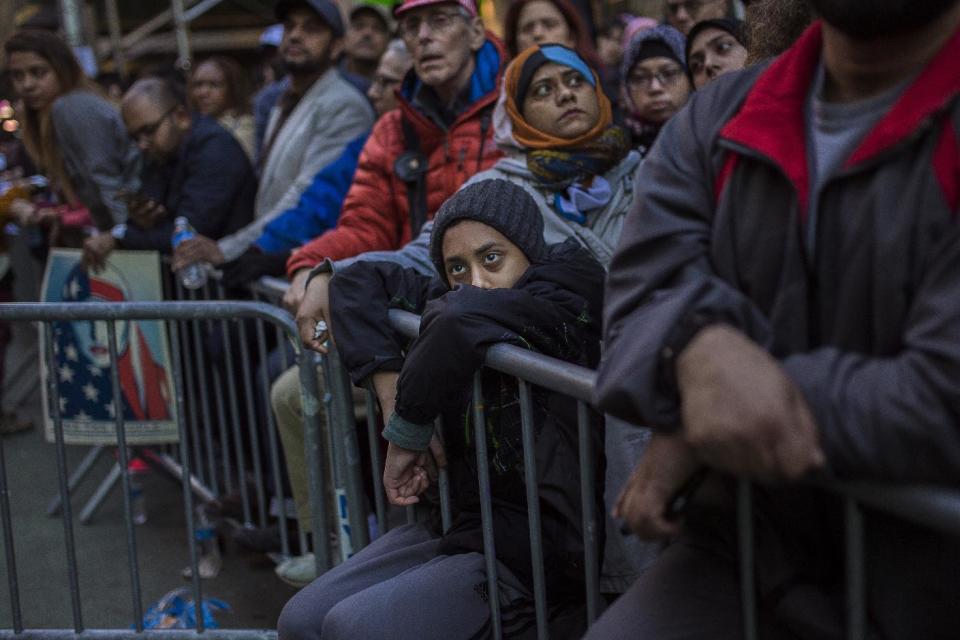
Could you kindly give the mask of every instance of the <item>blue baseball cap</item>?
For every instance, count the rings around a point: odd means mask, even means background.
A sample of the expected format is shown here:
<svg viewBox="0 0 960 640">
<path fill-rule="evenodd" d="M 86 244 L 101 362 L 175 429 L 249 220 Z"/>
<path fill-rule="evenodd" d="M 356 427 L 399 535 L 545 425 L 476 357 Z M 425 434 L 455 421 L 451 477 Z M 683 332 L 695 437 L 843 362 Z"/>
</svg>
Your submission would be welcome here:
<svg viewBox="0 0 960 640">
<path fill-rule="evenodd" d="M 338 7 L 332 0 L 279 0 L 274 7 L 274 12 L 277 19 L 282 22 L 292 8 L 298 5 L 304 5 L 316 12 L 330 28 L 335 38 L 339 38 L 343 37 L 345 30 L 342 16 Z"/>
</svg>

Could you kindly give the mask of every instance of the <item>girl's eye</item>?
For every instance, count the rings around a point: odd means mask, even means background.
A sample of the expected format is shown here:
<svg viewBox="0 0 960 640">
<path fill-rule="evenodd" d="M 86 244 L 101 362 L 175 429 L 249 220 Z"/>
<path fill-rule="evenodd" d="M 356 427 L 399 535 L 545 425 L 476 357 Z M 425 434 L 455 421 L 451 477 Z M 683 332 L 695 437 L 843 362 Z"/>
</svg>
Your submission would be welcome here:
<svg viewBox="0 0 960 640">
<path fill-rule="evenodd" d="M 463 273 L 464 269 L 463 265 L 453 265 L 448 267 L 448 271 L 449 275 L 459 275 Z"/>
<path fill-rule="evenodd" d="M 498 261 L 500 257 L 498 253 L 488 253 L 485 257 L 485 263 L 492 264 Z"/>
<path fill-rule="evenodd" d="M 577 87 L 581 85 L 583 81 L 583 77 L 579 74 L 573 74 L 568 77 L 566 82 L 567 86 L 573 88 Z"/>
<path fill-rule="evenodd" d="M 725 53 L 729 52 L 732 48 L 732 43 L 728 41 L 723 41 L 718 44 L 717 49 L 718 53 Z"/>
<path fill-rule="evenodd" d="M 547 84 L 543 83 L 536 86 L 534 90 L 534 96 L 539 97 L 547 97 L 551 92 L 550 88 Z"/>
</svg>

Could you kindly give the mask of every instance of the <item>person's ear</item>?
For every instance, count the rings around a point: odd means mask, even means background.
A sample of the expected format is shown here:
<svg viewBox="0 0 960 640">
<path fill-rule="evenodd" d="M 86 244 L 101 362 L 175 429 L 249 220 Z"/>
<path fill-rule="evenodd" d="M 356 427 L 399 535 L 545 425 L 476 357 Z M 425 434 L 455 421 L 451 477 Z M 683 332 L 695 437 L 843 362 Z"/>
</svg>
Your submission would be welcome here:
<svg viewBox="0 0 960 640">
<path fill-rule="evenodd" d="M 468 22 L 468 26 L 470 47 L 473 52 L 478 52 L 486 40 L 486 32 L 481 18 L 475 17 Z"/>
</svg>

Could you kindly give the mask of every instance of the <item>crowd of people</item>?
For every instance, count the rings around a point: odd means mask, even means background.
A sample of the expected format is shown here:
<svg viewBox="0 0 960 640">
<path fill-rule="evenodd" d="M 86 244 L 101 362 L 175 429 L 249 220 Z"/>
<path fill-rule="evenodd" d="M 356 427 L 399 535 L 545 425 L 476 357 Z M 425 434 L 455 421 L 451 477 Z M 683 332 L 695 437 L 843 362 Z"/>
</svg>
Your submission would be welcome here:
<svg viewBox="0 0 960 640">
<path fill-rule="evenodd" d="M 490 637 L 490 597 L 498 597 L 504 637 L 528 637 L 535 625 L 519 391 L 513 378 L 481 369 L 498 590 L 488 593 L 481 522 L 471 386 L 490 345 L 504 342 L 599 371 L 590 416 L 596 493 L 581 501 L 576 401 L 547 389 L 532 390 L 533 441 L 551 638 L 742 638 L 736 528 L 737 477 L 754 480 L 757 594 L 761 637 L 790 640 L 840 637 L 844 628 L 842 503 L 806 481 L 956 482 L 958 468 L 960 208 L 960 3 L 956 0 L 664 0 L 660 16 L 620 15 L 597 27 L 569 0 L 514 0 L 499 25 L 485 25 L 474 0 L 402 0 L 389 12 L 379 3 L 355 3 L 347 12 L 331 0 L 279 0 L 266 39 L 278 47 L 270 78 L 254 92 L 244 68 L 225 55 L 200 60 L 187 75 L 145 73 L 114 104 L 84 75 L 68 46 L 53 32 L 24 29 L 5 42 L 6 71 L 19 100 L 25 167 L 48 178 L 48 192 L 7 204 L 18 226 L 42 231 L 48 245 L 81 247 L 85 268 L 101 270 L 117 248 L 171 253 L 174 272 L 199 263 L 215 267 L 234 296 L 265 274 L 289 280 L 282 303 L 295 317 L 304 346 L 324 354 L 334 344 L 357 389 L 372 385 L 382 415 L 385 456 L 381 488 L 394 507 L 421 506 L 424 520 L 392 529 L 322 576 L 311 553 L 284 559 L 277 577 L 301 588 L 278 618 L 280 639 Z M 866 606 L 871 637 L 951 637 L 958 621 L 947 601 L 960 579 L 958 546 L 934 533 L 871 513 Z M 323 545 L 329 532 L 313 532 L 298 369 L 272 372 L 271 407 L 282 442 L 285 471 L 300 526 Z M 596 540 L 606 612 L 589 630 L 585 623 L 584 540 Z M 444 529 L 433 493 L 439 467 L 449 470 L 454 520 Z M 405 341 L 387 321 L 393 307 L 421 314 L 419 336 Z M 197 235 L 171 248 L 174 220 L 186 217 Z M 599 535 L 584 537 L 582 509 L 594 511 Z"/>
</svg>

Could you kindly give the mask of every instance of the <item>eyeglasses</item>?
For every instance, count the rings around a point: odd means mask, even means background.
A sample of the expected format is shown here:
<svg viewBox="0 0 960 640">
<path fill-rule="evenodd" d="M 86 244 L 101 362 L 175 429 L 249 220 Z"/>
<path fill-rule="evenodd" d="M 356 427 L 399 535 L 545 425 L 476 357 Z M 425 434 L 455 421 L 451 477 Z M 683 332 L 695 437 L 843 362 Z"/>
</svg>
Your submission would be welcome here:
<svg viewBox="0 0 960 640">
<path fill-rule="evenodd" d="M 700 9 L 709 4 L 713 4 L 719 0 L 681 0 L 677 2 L 667 2 L 666 8 L 668 13 L 674 16 L 678 15 L 681 9 L 685 9 L 688 14 L 693 15 L 699 12 Z"/>
<path fill-rule="evenodd" d="M 641 72 L 630 75 L 627 80 L 627 84 L 632 88 L 646 90 L 652 87 L 654 79 L 663 87 L 672 86 L 677 83 L 684 74 L 683 70 L 677 67 L 672 68 L 663 69 L 655 73 Z"/>
<path fill-rule="evenodd" d="M 152 139 L 164 122 L 173 112 L 178 107 L 175 105 L 170 108 L 154 122 L 140 127 L 136 130 L 130 133 L 130 138 L 139 143 L 144 138 Z"/>
<path fill-rule="evenodd" d="M 453 25 L 456 19 L 464 17 L 463 13 L 457 12 L 437 12 L 424 16 L 420 16 L 414 15 L 408 16 L 401 20 L 399 24 L 399 33 L 402 39 L 407 40 L 412 40 L 416 38 L 420 31 L 421 26 L 425 21 L 431 32 L 436 33 L 444 32 L 450 29 Z"/>
</svg>

